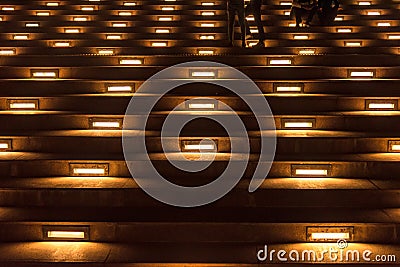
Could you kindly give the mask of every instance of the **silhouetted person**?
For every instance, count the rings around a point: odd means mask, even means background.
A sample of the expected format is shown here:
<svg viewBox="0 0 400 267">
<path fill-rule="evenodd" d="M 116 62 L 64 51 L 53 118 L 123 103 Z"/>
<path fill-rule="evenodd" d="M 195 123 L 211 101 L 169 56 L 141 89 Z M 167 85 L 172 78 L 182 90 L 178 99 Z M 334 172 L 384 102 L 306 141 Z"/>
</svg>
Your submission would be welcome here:
<svg viewBox="0 0 400 267">
<path fill-rule="evenodd" d="M 251 0 L 249 4 L 246 6 L 245 11 L 245 15 L 247 16 L 251 14 L 254 16 L 254 19 L 258 29 L 258 33 L 259 41 L 254 47 L 265 47 L 264 41 L 265 37 L 264 30 L 261 17 L 261 12 L 262 0 Z M 247 33 L 251 34 L 250 33 L 250 28 L 246 20 L 246 27 Z"/>
<path fill-rule="evenodd" d="M 320 24 L 325 26 L 332 25 L 336 17 L 338 12 L 339 6 L 340 5 L 338 0 L 319 0 L 318 3 Z"/>
<path fill-rule="evenodd" d="M 228 24 L 228 33 L 229 45 L 233 47 L 234 35 L 234 28 L 235 18 L 236 14 L 237 14 L 241 31 L 241 35 L 242 47 L 246 47 L 245 37 L 246 35 L 245 19 L 245 15 L 244 0 L 228 0 L 227 2 Z"/>
<path fill-rule="evenodd" d="M 312 20 L 314 16 L 318 9 L 318 6 L 316 0 L 293 0 L 292 5 L 292 11 L 294 14 L 296 21 L 296 27 L 300 27 L 302 23 L 303 19 L 303 17 L 307 16 L 306 20 L 303 26 L 308 27 L 309 27 Z"/>
</svg>

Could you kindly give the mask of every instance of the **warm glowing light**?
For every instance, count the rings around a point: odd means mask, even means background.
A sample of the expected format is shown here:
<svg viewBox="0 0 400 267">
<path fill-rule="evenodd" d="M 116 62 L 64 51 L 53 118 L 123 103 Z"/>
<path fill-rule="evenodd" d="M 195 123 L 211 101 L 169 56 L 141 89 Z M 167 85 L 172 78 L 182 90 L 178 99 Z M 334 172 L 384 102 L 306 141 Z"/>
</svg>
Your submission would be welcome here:
<svg viewBox="0 0 400 267">
<path fill-rule="evenodd" d="M 269 64 L 272 65 L 290 65 L 292 64 L 292 60 L 290 59 L 269 59 Z"/>
<path fill-rule="evenodd" d="M 333 233 L 325 232 L 322 232 L 318 233 L 311 233 L 311 239 L 314 240 L 332 240 L 349 239 L 350 237 L 350 233 Z"/>
<path fill-rule="evenodd" d="M 59 6 L 59 3 L 57 2 L 48 2 L 47 1 L 46 6 L 55 7 Z"/>
<path fill-rule="evenodd" d="M 79 22 L 83 22 L 88 21 L 88 18 L 86 17 L 75 17 L 74 16 L 73 21 Z"/>
<path fill-rule="evenodd" d="M 200 35 L 200 40 L 214 40 L 215 38 L 215 36 L 213 35 Z"/>
<path fill-rule="evenodd" d="M 210 139 L 206 139 L 202 140 L 186 140 L 181 142 L 181 150 L 184 152 L 195 152 L 193 151 L 200 152 L 216 152 L 217 150 L 217 142 Z"/>
<path fill-rule="evenodd" d="M 304 122 L 298 121 L 300 122 L 285 122 L 284 125 L 285 128 L 313 128 L 313 122 L 309 121 L 311 122 Z"/>
<path fill-rule="evenodd" d="M 120 16 L 132 16 L 132 12 L 126 11 L 121 11 L 117 14 Z"/>
<path fill-rule="evenodd" d="M 390 27 L 391 25 L 391 23 L 389 22 L 378 22 L 377 25 L 379 27 Z"/>
<path fill-rule="evenodd" d="M 198 50 L 198 54 L 201 55 L 214 55 L 214 51 L 212 50 Z"/>
<path fill-rule="evenodd" d="M 368 109 L 376 109 L 391 110 L 395 109 L 395 104 L 393 103 L 374 103 L 372 102 L 368 104 Z"/>
<path fill-rule="evenodd" d="M 339 33 L 352 33 L 352 29 L 350 28 L 338 28 L 337 31 Z"/>
<path fill-rule="evenodd" d="M 215 148 L 215 146 L 211 144 L 201 144 L 203 145 L 198 144 L 196 145 L 185 145 L 184 148 L 186 150 L 214 150 Z"/>
<path fill-rule="evenodd" d="M 388 35 L 388 39 L 391 40 L 400 40 L 400 35 L 396 34 L 398 35 Z"/>
<path fill-rule="evenodd" d="M 135 6 L 138 4 L 135 2 L 124 2 L 123 5 L 126 6 Z"/>
<path fill-rule="evenodd" d="M 201 5 L 204 6 L 213 6 L 216 4 L 213 2 L 202 2 Z"/>
<path fill-rule="evenodd" d="M 328 174 L 328 170 L 324 169 L 296 169 L 295 171 L 295 175 L 302 175 L 319 176 L 327 176 Z"/>
<path fill-rule="evenodd" d="M 99 55 L 110 55 L 114 54 L 114 50 L 112 49 L 99 49 L 98 52 Z"/>
<path fill-rule="evenodd" d="M 63 31 L 66 33 L 80 33 L 80 29 L 78 28 L 68 28 Z"/>
<path fill-rule="evenodd" d="M 201 25 L 199 26 L 204 27 L 215 27 L 215 23 L 201 23 Z"/>
<path fill-rule="evenodd" d="M 211 11 L 205 11 L 201 12 L 201 15 L 204 16 L 214 16 L 215 14 L 215 12 Z"/>
<path fill-rule="evenodd" d="M 73 171 L 74 174 L 79 175 L 105 175 L 105 169 L 101 168 L 74 168 Z"/>
<path fill-rule="evenodd" d="M 122 36 L 120 35 L 107 35 L 106 38 L 108 40 L 121 40 L 122 38 Z"/>
<path fill-rule="evenodd" d="M 160 28 L 159 28 L 154 31 L 157 33 L 164 34 L 172 32 L 171 31 L 170 29 Z"/>
<path fill-rule="evenodd" d="M 39 23 L 35 23 L 31 22 L 33 23 L 27 23 L 26 22 L 25 27 L 39 27 Z"/>
<path fill-rule="evenodd" d="M 277 86 L 276 89 L 277 92 L 300 92 L 302 91 L 302 87 L 300 86 Z"/>
<path fill-rule="evenodd" d="M 0 56 L 15 55 L 16 53 L 17 52 L 13 49 L 0 49 Z"/>
<path fill-rule="evenodd" d="M 167 42 L 152 42 L 151 45 L 153 47 L 167 47 Z"/>
<path fill-rule="evenodd" d="M 253 15 L 249 15 L 251 16 L 246 17 L 246 20 L 249 21 L 254 21 L 255 19 Z"/>
<path fill-rule="evenodd" d="M 107 89 L 108 92 L 132 92 L 133 89 L 132 86 L 126 85 L 115 85 L 111 86 L 108 86 Z"/>
<path fill-rule="evenodd" d="M 163 17 L 158 17 L 158 21 L 172 21 L 173 19 L 173 17 L 169 16 L 161 16 Z"/>
<path fill-rule="evenodd" d="M 282 6 L 291 6 L 292 4 L 292 2 L 290 1 L 281 1 L 279 4 Z"/>
<path fill-rule="evenodd" d="M 70 176 L 81 176 L 85 177 L 98 176 L 108 176 L 109 168 L 109 164 L 105 163 L 70 163 L 69 166 Z"/>
<path fill-rule="evenodd" d="M 290 16 L 291 12 L 289 11 L 284 11 L 284 15 L 289 16 Z"/>
<path fill-rule="evenodd" d="M 361 1 L 357 3 L 359 4 L 357 5 L 364 6 L 369 6 L 373 3 L 370 1 Z"/>
<path fill-rule="evenodd" d="M 396 152 L 400 152 L 400 144 L 392 144 L 391 147 L 391 151 Z"/>
<path fill-rule="evenodd" d="M 258 33 L 258 29 L 255 27 L 250 27 L 250 33 Z"/>
<path fill-rule="evenodd" d="M 85 237 L 85 233 L 82 231 L 47 231 L 47 237 L 50 238 L 75 239 L 84 239 Z"/>
<path fill-rule="evenodd" d="M 120 59 L 119 63 L 122 65 L 142 65 L 143 63 L 143 59 Z"/>
<path fill-rule="evenodd" d="M 96 9 L 94 7 L 90 6 L 83 6 L 85 7 L 81 7 L 81 11 L 93 11 Z"/>
<path fill-rule="evenodd" d="M 54 47 L 70 47 L 71 45 L 71 43 L 69 42 L 55 42 L 54 45 Z"/>
<path fill-rule="evenodd" d="M 27 34 L 23 34 L 19 35 L 14 35 L 13 38 L 15 40 L 27 40 L 29 39 L 29 35 Z"/>
<path fill-rule="evenodd" d="M 4 11 L 13 11 L 16 9 L 13 7 L 2 7 L 1 10 Z"/>
<path fill-rule="evenodd" d="M 215 107 L 215 104 L 213 103 L 189 103 L 188 106 L 189 109 L 212 109 L 212 111 Z"/>
<path fill-rule="evenodd" d="M 336 21 L 343 21 L 344 19 L 344 17 L 342 16 L 338 16 L 333 20 Z"/>
<path fill-rule="evenodd" d="M 307 35 L 294 35 L 293 39 L 296 40 L 308 40 L 309 38 L 309 36 Z"/>
<path fill-rule="evenodd" d="M 216 78 L 217 74 L 217 71 L 209 71 L 195 70 L 191 70 L 190 72 L 190 76 L 194 78 Z"/>
<path fill-rule="evenodd" d="M 373 78 L 374 76 L 374 72 L 372 71 L 363 71 L 359 70 L 361 71 L 350 71 L 350 77 L 365 78 Z"/>
<path fill-rule="evenodd" d="M 127 23 L 112 23 L 112 27 L 127 27 Z"/>
<path fill-rule="evenodd" d="M 379 11 L 367 11 L 367 15 L 377 16 L 381 15 L 381 12 Z"/>
<path fill-rule="evenodd" d="M 316 51 L 315 49 L 303 49 L 299 50 L 298 54 L 301 55 L 313 55 L 317 52 Z"/>
<path fill-rule="evenodd" d="M 6 151 L 10 149 L 10 142 L 8 141 L 0 140 L 0 151 Z"/>
<path fill-rule="evenodd" d="M 32 71 L 31 73 L 31 77 L 34 78 L 57 78 L 58 74 L 58 72 L 56 71 Z"/>
<path fill-rule="evenodd" d="M 360 47 L 362 46 L 362 42 L 352 41 L 345 41 L 345 46 L 348 47 Z"/>
<path fill-rule="evenodd" d="M 37 107 L 36 102 L 30 102 L 32 103 L 26 102 L 14 102 L 9 104 L 9 109 L 24 110 L 33 110 L 37 109 Z"/>
<path fill-rule="evenodd" d="M 161 7 L 161 10 L 164 11 L 173 11 L 176 9 L 173 7 Z"/>
<path fill-rule="evenodd" d="M 92 123 L 92 127 L 95 128 L 120 128 L 121 126 L 120 122 L 118 121 L 93 121 Z"/>
<path fill-rule="evenodd" d="M 38 11 L 40 12 L 36 12 L 36 16 L 50 16 L 50 12 L 44 11 Z"/>
</svg>

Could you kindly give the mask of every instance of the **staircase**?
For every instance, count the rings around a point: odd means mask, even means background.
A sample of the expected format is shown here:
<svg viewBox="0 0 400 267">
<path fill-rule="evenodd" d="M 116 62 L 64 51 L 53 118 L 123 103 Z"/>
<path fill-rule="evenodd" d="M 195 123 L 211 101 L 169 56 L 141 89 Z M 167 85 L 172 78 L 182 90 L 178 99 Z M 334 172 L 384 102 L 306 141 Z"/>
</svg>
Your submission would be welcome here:
<svg viewBox="0 0 400 267">
<path fill-rule="evenodd" d="M 288 14 L 291 1 L 267 0 L 263 8 L 263 20 L 267 35 L 266 49 L 223 47 L 226 38 L 225 1 L 215 0 L 159 1 L 153 0 L 99 1 L 69 0 L 27 1 L 7 0 L 0 3 L 0 263 L 4 266 L 215 266 L 283 266 L 291 263 L 300 266 L 333 264 L 346 266 L 389 265 L 397 266 L 400 261 L 400 114 L 399 109 L 400 89 L 400 25 L 398 0 L 342 0 L 343 8 L 332 27 L 295 28 Z M 125 162 L 121 142 L 124 117 L 127 106 L 144 81 L 165 68 L 189 61 L 212 61 L 229 65 L 248 75 L 260 88 L 272 109 L 276 126 L 277 144 L 275 160 L 267 178 L 256 192 L 250 194 L 247 189 L 256 165 L 260 148 L 260 131 L 249 108 L 241 99 L 224 88 L 199 82 L 176 88 L 158 102 L 148 119 L 146 141 L 149 155 L 155 167 L 174 183 L 189 186 L 206 185 L 222 173 L 230 158 L 230 138 L 222 127 L 209 120 L 196 120 L 183 129 L 180 139 L 188 142 L 210 137 L 217 145 L 216 161 L 206 171 L 189 174 L 175 169 L 169 164 L 160 142 L 160 131 L 163 121 L 176 105 L 197 97 L 213 98 L 232 106 L 247 127 L 250 143 L 250 161 L 240 182 L 229 194 L 214 203 L 194 208 L 182 208 L 166 205 L 148 196 L 132 178 Z M 331 248 L 344 252 L 342 260 L 301 258 L 303 250 L 323 251 Z M 254 21 L 248 17 L 255 38 L 247 40 L 249 47 L 257 43 Z M 300 260 L 287 259 L 290 250 L 300 250 Z M 276 253 L 263 260 L 265 245 Z M 285 250 L 287 261 L 279 260 L 278 250 Z M 360 259 L 352 258 L 351 250 L 360 250 Z M 210 116 L 219 116 L 224 111 L 211 109 Z M 338 249 L 337 240 L 341 240 L 346 246 Z M 183 116 L 197 112 L 185 110 Z M 372 254 L 362 255 L 367 249 Z"/>
</svg>

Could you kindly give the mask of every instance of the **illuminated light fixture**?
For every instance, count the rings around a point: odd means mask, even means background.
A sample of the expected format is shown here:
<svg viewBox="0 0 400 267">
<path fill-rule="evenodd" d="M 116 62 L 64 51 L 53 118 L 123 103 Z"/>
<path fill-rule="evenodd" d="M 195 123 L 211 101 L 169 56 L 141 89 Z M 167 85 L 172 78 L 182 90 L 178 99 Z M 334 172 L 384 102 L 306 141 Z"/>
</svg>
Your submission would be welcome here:
<svg viewBox="0 0 400 267">
<path fill-rule="evenodd" d="M 163 28 L 162 28 L 155 29 L 155 32 L 161 34 L 169 33 L 172 31 L 169 29 Z"/>
<path fill-rule="evenodd" d="M 281 93 L 300 93 L 304 91 L 304 84 L 292 83 L 278 83 L 274 84 L 274 92 Z"/>
<path fill-rule="evenodd" d="M 166 47 L 168 46 L 167 42 L 152 42 L 151 45 L 153 47 Z"/>
<path fill-rule="evenodd" d="M 377 25 L 379 27 L 390 27 L 391 25 L 391 23 L 389 22 L 378 22 Z"/>
<path fill-rule="evenodd" d="M 289 16 L 290 16 L 291 12 L 289 11 L 284 11 L 284 15 Z"/>
<path fill-rule="evenodd" d="M 301 164 L 297 165 L 293 164 L 295 165 L 291 165 L 291 173 L 292 177 L 326 177 L 331 176 L 332 168 L 332 166 L 330 165 L 308 164 Z"/>
<path fill-rule="evenodd" d="M 68 33 L 80 33 L 80 29 L 78 28 L 67 28 L 63 30 L 65 31 L 63 32 Z"/>
<path fill-rule="evenodd" d="M 112 27 L 127 27 L 127 23 L 123 23 L 120 22 L 116 23 L 112 23 Z"/>
<path fill-rule="evenodd" d="M 0 56 L 9 56 L 14 55 L 16 54 L 16 50 L 14 49 L 0 49 Z"/>
<path fill-rule="evenodd" d="M 100 55 L 112 55 L 114 54 L 114 50 L 112 49 L 99 49 L 97 53 Z"/>
<path fill-rule="evenodd" d="M 365 104 L 366 108 L 366 110 L 397 110 L 398 106 L 398 100 L 391 100 L 393 99 L 384 100 L 378 99 L 380 100 L 366 100 Z"/>
<path fill-rule="evenodd" d="M 27 34 L 18 34 L 13 36 L 13 40 L 27 40 L 29 39 L 29 35 Z"/>
<path fill-rule="evenodd" d="M 371 70 L 349 70 L 348 73 L 348 77 L 351 78 L 374 78 L 375 76 L 375 71 Z"/>
<path fill-rule="evenodd" d="M 199 49 L 198 52 L 199 55 L 209 55 L 207 56 L 211 55 L 214 55 L 214 50 L 211 50 Z"/>
<path fill-rule="evenodd" d="M 214 16 L 215 14 L 215 12 L 211 11 L 205 11 L 201 12 L 201 15 L 204 16 Z"/>
<path fill-rule="evenodd" d="M 202 40 L 214 40 L 215 39 L 215 35 L 200 35 L 199 39 Z"/>
<path fill-rule="evenodd" d="M 257 27 L 250 27 L 250 33 L 258 33 L 258 31 Z"/>
<path fill-rule="evenodd" d="M 54 225 L 50 226 L 43 226 L 42 230 L 43 230 L 43 240 L 68 241 L 72 241 L 89 240 L 89 227 L 87 226 L 71 226 L 57 225 Z"/>
<path fill-rule="evenodd" d="M 89 125 L 91 129 L 115 130 L 123 128 L 122 127 L 122 119 L 118 118 L 89 118 Z"/>
<path fill-rule="evenodd" d="M 360 41 L 346 41 L 345 42 L 344 41 L 345 47 L 360 47 L 362 46 L 362 42 Z"/>
<path fill-rule="evenodd" d="M 396 141 L 390 140 L 388 144 L 389 152 L 400 153 L 400 140 L 394 140 Z"/>
<path fill-rule="evenodd" d="M 133 90 L 133 86 L 129 85 L 108 85 L 107 87 L 107 91 L 110 92 L 132 92 Z"/>
<path fill-rule="evenodd" d="M 165 0 L 165 2 L 176 2 L 176 0 Z"/>
<path fill-rule="evenodd" d="M 333 20 L 336 21 L 343 21 L 344 19 L 344 17 L 342 16 L 338 16 Z"/>
<path fill-rule="evenodd" d="M 173 7 L 161 7 L 161 10 L 164 11 L 173 11 L 176 9 Z"/>
<path fill-rule="evenodd" d="M 316 50 L 314 49 L 300 49 L 298 52 L 299 55 L 314 55 L 316 52 Z"/>
<path fill-rule="evenodd" d="M 370 1 L 360 1 L 359 0 L 358 5 L 363 6 L 369 6 L 373 3 Z"/>
<path fill-rule="evenodd" d="M 251 16 L 247 16 L 246 19 L 248 21 L 254 21 L 255 19 L 253 15 L 249 15 Z"/>
<path fill-rule="evenodd" d="M 315 119 L 282 119 L 282 125 L 284 129 L 311 129 L 315 127 Z"/>
<path fill-rule="evenodd" d="M 290 23 L 289 22 L 288 27 L 296 27 L 296 23 Z"/>
<path fill-rule="evenodd" d="M 216 78 L 218 75 L 218 71 L 216 70 L 189 70 L 189 76 L 193 78 Z"/>
<path fill-rule="evenodd" d="M 13 11 L 16 9 L 13 7 L 2 7 L 1 10 L 4 11 Z"/>
<path fill-rule="evenodd" d="M 213 6 L 216 4 L 213 2 L 202 2 L 201 5 L 204 6 Z"/>
<path fill-rule="evenodd" d="M 247 40 L 247 45 L 248 47 L 252 47 L 258 44 L 258 41 L 253 40 L 249 40 L 248 42 Z"/>
<path fill-rule="evenodd" d="M 218 148 L 218 145 L 217 140 L 205 139 L 201 140 L 182 140 L 181 143 L 181 151 L 184 152 L 201 152 L 208 153 L 217 152 Z"/>
<path fill-rule="evenodd" d="M 126 11 L 121 11 L 117 13 L 119 14 L 117 15 L 122 16 L 132 16 L 132 12 Z"/>
<path fill-rule="evenodd" d="M 307 35 L 294 35 L 293 38 L 295 40 L 308 40 L 309 38 L 309 36 Z"/>
<path fill-rule="evenodd" d="M 9 111 L 10 110 L 38 110 L 39 108 L 39 100 L 37 99 L 8 99 L 7 102 Z"/>
<path fill-rule="evenodd" d="M 39 27 L 39 23 L 33 22 L 29 22 L 31 23 L 25 23 L 25 27 Z"/>
<path fill-rule="evenodd" d="M 59 70 L 31 70 L 31 77 L 34 78 L 58 78 L 59 74 Z"/>
<path fill-rule="evenodd" d="M 0 17 L 0 21 L 3 21 L 3 17 Z"/>
<path fill-rule="evenodd" d="M 119 62 L 120 65 L 142 65 L 144 60 L 142 59 L 120 59 Z"/>
<path fill-rule="evenodd" d="M 391 40 L 400 40 L 400 35 L 398 34 L 394 35 L 388 35 L 388 39 Z"/>
<path fill-rule="evenodd" d="M 203 27 L 215 27 L 215 23 L 201 23 L 200 26 Z"/>
<path fill-rule="evenodd" d="M 313 242 L 333 242 L 339 240 L 352 240 L 354 235 L 354 228 L 352 227 L 344 227 L 326 226 L 328 227 L 320 226 L 312 226 L 307 228 L 306 232 L 307 230 L 306 236 L 307 234 L 307 240 Z"/>
<path fill-rule="evenodd" d="M 56 41 L 55 43 L 54 41 L 53 47 L 61 48 L 70 47 L 71 45 L 71 43 L 67 41 Z"/>
<path fill-rule="evenodd" d="M 135 2 L 125 2 L 124 1 L 123 6 L 135 6 L 138 4 Z"/>
<path fill-rule="evenodd" d="M 73 21 L 80 22 L 85 22 L 89 20 L 87 17 L 73 17 Z"/>
<path fill-rule="evenodd" d="M 173 19 L 173 17 L 169 16 L 160 16 L 162 17 L 158 17 L 158 21 L 172 21 Z"/>
<path fill-rule="evenodd" d="M 58 2 L 48 2 L 47 1 L 46 6 L 52 7 L 56 7 L 60 5 L 59 4 Z"/>
<path fill-rule="evenodd" d="M 377 16 L 381 15 L 381 12 L 379 11 L 367 11 L 367 15 L 373 16 Z"/>
<path fill-rule="evenodd" d="M 338 28 L 337 30 L 336 28 L 337 33 L 352 33 L 352 28 Z"/>
<path fill-rule="evenodd" d="M 282 1 L 278 4 L 282 6 L 291 6 L 292 4 L 292 2 L 290 1 Z"/>
<path fill-rule="evenodd" d="M 212 99 L 195 99 L 191 100 L 186 100 L 185 103 L 185 109 L 188 110 L 216 110 L 218 106 L 218 102 L 216 100 Z"/>
<path fill-rule="evenodd" d="M 111 35 L 107 35 L 106 38 L 108 40 L 121 40 L 122 38 L 122 36 L 121 35 L 109 34 Z"/>
<path fill-rule="evenodd" d="M 0 139 L 0 152 L 2 152 L 11 151 L 12 149 L 12 140 L 2 139 Z"/>
<path fill-rule="evenodd" d="M 271 65 L 281 65 L 279 66 L 286 65 L 290 65 L 292 64 L 292 60 L 287 58 L 269 58 L 268 60 L 268 64 Z"/>
<path fill-rule="evenodd" d="M 50 12 L 46 11 L 38 11 L 37 13 L 36 11 L 36 16 L 50 16 Z"/>
<path fill-rule="evenodd" d="M 81 9 L 81 11 L 93 11 L 96 9 L 92 6 L 82 6 Z"/>
</svg>

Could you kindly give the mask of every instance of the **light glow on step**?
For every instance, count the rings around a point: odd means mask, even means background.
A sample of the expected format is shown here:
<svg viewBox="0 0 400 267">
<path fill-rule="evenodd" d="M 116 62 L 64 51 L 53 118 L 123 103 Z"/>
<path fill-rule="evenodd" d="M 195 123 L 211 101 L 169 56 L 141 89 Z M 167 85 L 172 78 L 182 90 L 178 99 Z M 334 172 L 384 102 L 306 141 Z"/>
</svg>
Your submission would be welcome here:
<svg viewBox="0 0 400 267">
<path fill-rule="evenodd" d="M 66 41 L 58 41 L 56 42 L 55 42 L 53 46 L 56 47 L 63 48 L 72 46 L 71 45 L 71 43 Z"/>
<path fill-rule="evenodd" d="M 166 7 L 161 7 L 161 10 L 164 11 L 174 11 L 175 9 L 175 7 L 171 7 L 165 6 Z"/>
<path fill-rule="evenodd" d="M 2 7 L 1 10 L 4 11 L 13 11 L 16 9 L 14 7 L 6 6 L 7 7 Z"/>
<path fill-rule="evenodd" d="M 398 100 L 366 100 L 366 109 L 369 110 L 394 110 L 397 108 L 397 104 Z"/>
<path fill-rule="evenodd" d="M 108 176 L 109 172 L 109 165 L 106 163 L 71 163 L 69 164 L 70 176 L 90 177 L 94 176 L 95 177 L 101 177 Z"/>
<path fill-rule="evenodd" d="M 295 92 L 297 93 L 302 92 L 302 87 L 300 86 L 289 86 L 291 85 L 286 86 L 280 85 L 281 86 L 276 86 L 276 92 Z"/>
<path fill-rule="evenodd" d="M 217 152 L 217 144 L 216 140 L 206 139 L 202 139 L 204 140 L 185 140 L 181 141 L 181 148 L 182 152 L 205 152 L 203 153 Z"/>
<path fill-rule="evenodd" d="M 142 59 L 120 59 L 119 62 L 120 65 L 142 65 L 144 60 Z"/>
<path fill-rule="evenodd" d="M 106 38 L 108 40 L 121 40 L 122 38 L 123 37 L 119 34 L 109 34 L 111 35 L 107 35 Z"/>
<path fill-rule="evenodd" d="M 159 28 L 155 30 L 156 33 L 163 34 L 167 34 L 171 32 L 171 30 L 166 28 Z"/>
<path fill-rule="evenodd" d="M 295 40 L 308 40 L 309 38 L 309 36 L 307 35 L 294 35 L 293 38 Z"/>
<path fill-rule="evenodd" d="M 12 148 L 12 140 L 8 140 L 0 139 L 0 152 L 10 151 Z"/>
<path fill-rule="evenodd" d="M 295 174 L 298 175 L 315 176 L 327 176 L 327 170 L 319 169 L 296 169 L 296 170 Z"/>
<path fill-rule="evenodd" d="M 0 49 L 0 56 L 9 56 L 14 55 L 16 54 L 16 50 L 14 49 Z"/>
<path fill-rule="evenodd" d="M 35 22 L 29 22 L 31 23 L 27 23 L 26 22 L 25 27 L 39 27 L 40 26 L 39 23 Z"/>
<path fill-rule="evenodd" d="M 95 128 L 110 128 L 114 129 L 115 128 L 119 128 L 121 127 L 121 123 L 118 121 L 93 121 L 92 123 L 92 127 Z"/>
<path fill-rule="evenodd" d="M 381 15 L 381 12 L 379 11 L 367 11 L 367 15 L 372 16 L 377 16 Z"/>
<path fill-rule="evenodd" d="M 114 54 L 114 50 L 112 49 L 98 49 L 98 52 L 96 52 L 100 55 L 112 55 Z"/>
<path fill-rule="evenodd" d="M 389 152 L 400 153 L 400 140 L 390 140 L 388 144 Z"/>
<path fill-rule="evenodd" d="M 127 27 L 127 23 L 117 22 L 113 23 L 112 22 L 112 27 Z"/>
<path fill-rule="evenodd" d="M 151 46 L 154 47 L 166 47 L 168 46 L 167 42 L 151 42 Z"/>
<path fill-rule="evenodd" d="M 338 240 L 352 240 L 354 232 L 354 228 L 353 227 L 343 226 L 344 227 L 329 226 L 323 227 L 325 226 L 309 226 L 311 227 L 307 227 L 306 233 L 308 241 L 315 242 L 334 242 Z"/>
<path fill-rule="evenodd" d="M 400 35 L 398 34 L 390 34 L 389 36 L 388 34 L 388 39 L 391 40 L 400 40 Z"/>
<path fill-rule="evenodd" d="M 47 1 L 46 6 L 52 7 L 56 7 L 59 6 L 59 2 L 48 2 Z"/>
<path fill-rule="evenodd" d="M 63 32 L 68 33 L 80 33 L 80 29 L 78 28 L 67 28 L 63 30 L 65 31 Z"/>
<path fill-rule="evenodd" d="M 297 165 L 291 165 L 292 172 L 291 170 L 292 177 L 313 177 L 311 178 L 320 177 L 326 177 L 330 176 L 331 169 L 331 165 L 313 164 L 301 164 Z"/>
<path fill-rule="evenodd" d="M 213 6 L 216 4 L 213 2 L 202 2 L 201 5 L 204 6 Z"/>
<path fill-rule="evenodd" d="M 211 11 L 205 11 L 201 12 L 201 15 L 204 16 L 214 16 L 215 14 L 215 12 Z"/>
<path fill-rule="evenodd" d="M 198 52 L 199 55 L 214 55 L 214 50 L 199 49 Z"/>
<path fill-rule="evenodd" d="M 135 6 L 138 4 L 135 2 L 125 2 L 124 1 L 123 6 Z"/>
<path fill-rule="evenodd" d="M 368 6 L 372 5 L 372 2 L 370 1 L 359 1 L 358 4 L 360 6 Z"/>
<path fill-rule="evenodd" d="M 47 78 L 45 79 L 54 78 L 58 78 L 58 70 L 31 70 L 31 77 L 34 78 Z"/>
<path fill-rule="evenodd" d="M 215 27 L 215 23 L 201 23 L 200 26 L 205 28 L 214 27 Z"/>
<path fill-rule="evenodd" d="M 133 91 L 133 87 L 129 85 L 111 85 L 107 86 L 107 91 L 110 92 L 131 92 Z"/>
<path fill-rule="evenodd" d="M 10 110 L 36 110 L 37 108 L 37 101 L 33 101 L 33 102 L 26 101 L 22 102 L 14 101 L 15 102 L 10 102 L 9 107 Z"/>
<path fill-rule="evenodd" d="M 214 40 L 215 39 L 215 35 L 200 35 L 200 40 Z"/>
<path fill-rule="evenodd" d="M 126 11 L 122 11 L 118 12 L 118 15 L 121 16 L 132 16 L 133 15 L 132 12 Z"/>
<path fill-rule="evenodd" d="M 268 64 L 271 65 L 290 65 L 292 64 L 292 60 L 291 59 L 279 58 L 269 58 L 268 60 Z"/>
<path fill-rule="evenodd" d="M 80 231 L 47 231 L 47 236 L 48 238 L 65 239 L 84 239 L 85 237 L 85 233 Z"/>
<path fill-rule="evenodd" d="M 160 16 L 162 17 L 158 17 L 158 21 L 172 21 L 173 19 L 173 17 L 169 16 Z"/>
<path fill-rule="evenodd" d="M 360 47 L 362 46 L 362 42 L 360 41 L 345 41 L 345 46 L 348 47 Z"/>
<path fill-rule="evenodd" d="M 198 79 L 205 78 L 216 78 L 218 73 L 218 71 L 216 70 L 190 70 L 189 73 L 190 73 L 190 77 L 195 78 L 200 78 Z"/>
<path fill-rule="evenodd" d="M 78 22 L 85 22 L 89 20 L 88 17 L 73 17 L 73 21 Z"/>
<path fill-rule="evenodd" d="M 36 11 L 36 16 L 50 16 L 50 12 L 46 11 L 38 11 L 37 13 Z"/>
<path fill-rule="evenodd" d="M 377 25 L 379 27 L 390 27 L 391 25 L 391 23 L 389 22 L 378 22 Z"/>
<path fill-rule="evenodd" d="M 298 53 L 300 55 L 314 55 L 316 52 L 316 50 L 314 49 L 300 49 Z"/>
<path fill-rule="evenodd" d="M 27 34 L 16 34 L 18 35 L 14 35 L 13 38 L 15 40 L 29 40 L 29 35 Z"/>
<path fill-rule="evenodd" d="M 314 127 L 314 123 L 313 121 L 309 121 L 305 120 L 306 121 L 297 120 L 295 121 L 284 121 L 284 128 L 289 129 L 310 129 Z"/>
<path fill-rule="evenodd" d="M 337 31 L 337 33 L 352 33 L 352 28 L 339 28 L 335 31 Z"/>
<path fill-rule="evenodd" d="M 82 6 L 81 9 L 81 11 L 94 11 L 95 9 L 95 7 L 91 6 Z"/>
<path fill-rule="evenodd" d="M 375 72 L 373 71 L 354 70 L 353 71 L 349 71 L 349 74 L 350 78 L 373 78 L 375 76 Z"/>
</svg>

